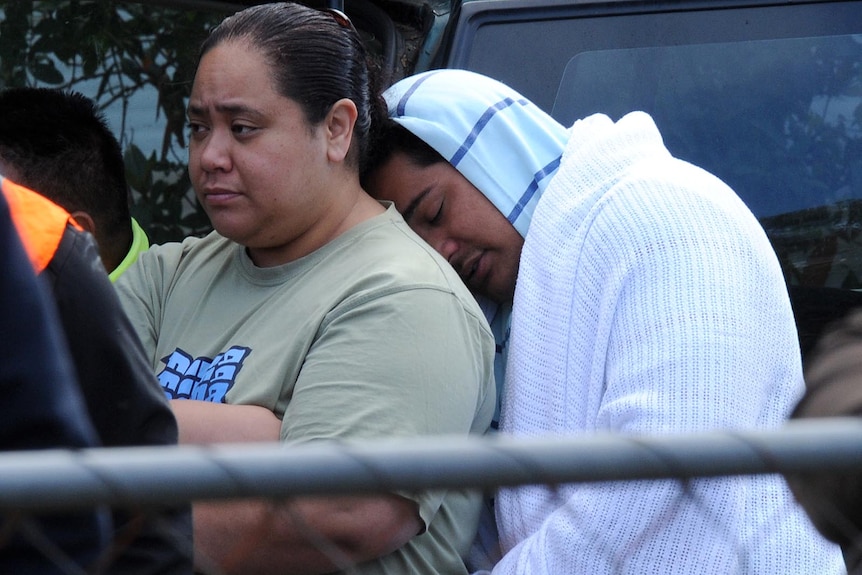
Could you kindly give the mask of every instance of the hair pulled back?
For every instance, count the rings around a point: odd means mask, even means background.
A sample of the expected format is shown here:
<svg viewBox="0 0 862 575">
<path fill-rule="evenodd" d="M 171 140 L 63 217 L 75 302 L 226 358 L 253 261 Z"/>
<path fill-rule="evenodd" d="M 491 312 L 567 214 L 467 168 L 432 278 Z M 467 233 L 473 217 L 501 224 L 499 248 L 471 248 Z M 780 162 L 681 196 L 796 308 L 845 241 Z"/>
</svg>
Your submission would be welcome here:
<svg viewBox="0 0 862 575">
<path fill-rule="evenodd" d="M 323 121 L 335 102 L 343 98 L 351 99 L 357 107 L 358 115 L 354 128 L 351 161 L 361 168 L 367 156 L 373 122 L 386 116 L 382 98 L 379 92 L 378 79 L 361 39 L 355 29 L 339 15 L 290 2 L 283 2 L 252 6 L 226 18 L 215 28 L 201 46 L 200 58 L 214 47 L 229 41 L 243 41 L 263 54 L 269 66 L 277 92 L 300 105 L 308 122 L 313 126 Z"/>
</svg>

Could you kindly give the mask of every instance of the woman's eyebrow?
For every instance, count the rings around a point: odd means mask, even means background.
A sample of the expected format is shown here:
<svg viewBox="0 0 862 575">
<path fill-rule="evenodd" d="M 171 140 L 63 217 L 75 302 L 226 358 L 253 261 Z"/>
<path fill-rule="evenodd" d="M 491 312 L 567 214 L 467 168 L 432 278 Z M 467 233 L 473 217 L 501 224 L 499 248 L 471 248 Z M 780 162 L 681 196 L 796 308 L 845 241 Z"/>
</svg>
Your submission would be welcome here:
<svg viewBox="0 0 862 575">
<path fill-rule="evenodd" d="M 213 106 L 216 112 L 224 114 L 250 114 L 257 115 L 260 113 L 250 107 L 242 104 L 224 103 L 220 103 Z M 187 114 L 203 115 L 207 112 L 205 107 L 190 103 L 187 108 Z"/>
</svg>

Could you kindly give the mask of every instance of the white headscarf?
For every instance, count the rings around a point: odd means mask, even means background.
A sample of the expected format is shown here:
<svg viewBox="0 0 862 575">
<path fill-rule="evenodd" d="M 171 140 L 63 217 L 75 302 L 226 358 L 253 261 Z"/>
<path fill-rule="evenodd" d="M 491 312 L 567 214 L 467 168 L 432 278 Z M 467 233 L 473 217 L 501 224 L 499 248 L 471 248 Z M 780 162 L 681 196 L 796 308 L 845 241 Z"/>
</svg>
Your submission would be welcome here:
<svg viewBox="0 0 862 575">
<path fill-rule="evenodd" d="M 509 87 L 493 79 L 470 71 L 448 69 L 425 72 L 406 78 L 396 83 L 384 93 L 390 117 L 436 150 L 476 187 L 508 220 L 522 236 L 526 236 L 535 207 L 545 188 L 558 168 L 570 132 L 537 106 Z M 502 385 L 511 310 L 509 306 L 501 306 L 482 298 L 478 298 L 497 340 L 497 382 L 499 391 Z"/>
<path fill-rule="evenodd" d="M 455 167 L 501 211 L 524 237 L 538 199 L 558 167 L 569 131 L 534 104 L 506 85 L 485 76 L 469 71 L 448 69 L 426 72 L 403 79 L 384 92 L 390 117 L 431 146 Z"/>
</svg>

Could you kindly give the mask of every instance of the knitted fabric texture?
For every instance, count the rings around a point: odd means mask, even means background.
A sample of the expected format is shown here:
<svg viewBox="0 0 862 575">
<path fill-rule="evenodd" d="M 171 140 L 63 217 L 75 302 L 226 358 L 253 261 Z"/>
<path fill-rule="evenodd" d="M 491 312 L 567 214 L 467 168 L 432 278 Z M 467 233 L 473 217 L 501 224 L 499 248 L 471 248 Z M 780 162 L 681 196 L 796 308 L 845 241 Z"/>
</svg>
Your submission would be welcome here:
<svg viewBox="0 0 862 575">
<path fill-rule="evenodd" d="M 502 432 L 521 435 L 609 432 L 635 435 L 775 427 L 783 422 L 804 389 L 793 315 L 778 261 L 759 223 L 732 190 L 708 172 L 671 157 L 649 115 L 634 112 L 615 123 L 601 114 L 576 122 L 560 168 L 536 208 L 523 249 L 516 291 L 502 417 Z M 841 550 L 819 537 L 779 476 L 747 476 L 687 481 L 615 482 L 550 487 L 532 486 L 500 490 L 497 499 L 497 519 L 505 555 L 493 574 L 631 573 L 842 573 Z"/>
</svg>

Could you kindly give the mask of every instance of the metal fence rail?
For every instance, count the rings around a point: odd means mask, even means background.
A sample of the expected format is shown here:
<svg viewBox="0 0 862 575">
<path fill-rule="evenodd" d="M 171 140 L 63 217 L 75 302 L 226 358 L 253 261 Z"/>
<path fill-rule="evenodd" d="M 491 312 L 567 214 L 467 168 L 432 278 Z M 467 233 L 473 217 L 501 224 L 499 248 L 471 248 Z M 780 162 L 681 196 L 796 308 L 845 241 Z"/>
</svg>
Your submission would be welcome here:
<svg viewBox="0 0 862 575">
<path fill-rule="evenodd" d="M 590 436 L 519 438 L 498 435 L 491 437 L 436 437 L 354 442 L 322 442 L 291 446 L 276 444 L 240 444 L 203 447 L 111 448 L 70 451 L 7 452 L 0 454 L 0 510 L 30 512 L 91 507 L 96 504 L 165 506 L 195 500 L 253 497 L 279 498 L 315 494 L 337 494 L 445 487 L 489 487 L 637 479 L 680 478 L 750 474 L 862 471 L 862 420 L 848 419 L 790 421 L 782 428 L 766 431 L 730 431 L 661 436 L 594 435 Z"/>
</svg>

